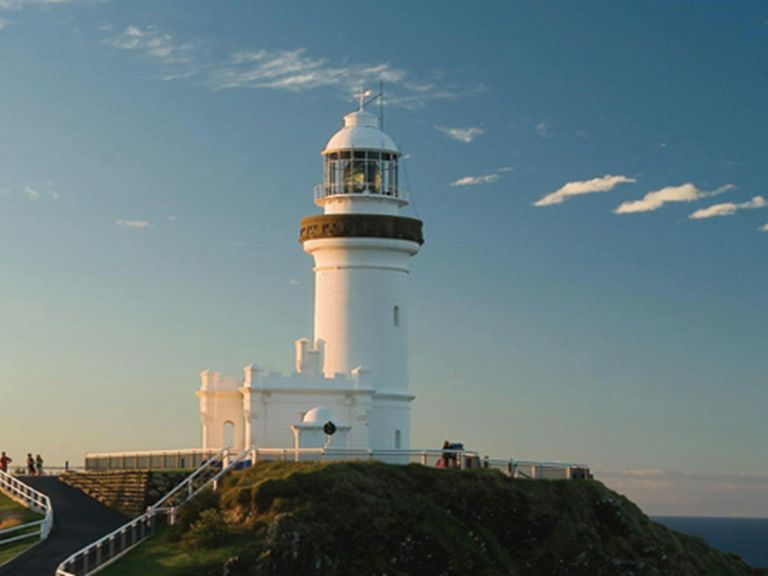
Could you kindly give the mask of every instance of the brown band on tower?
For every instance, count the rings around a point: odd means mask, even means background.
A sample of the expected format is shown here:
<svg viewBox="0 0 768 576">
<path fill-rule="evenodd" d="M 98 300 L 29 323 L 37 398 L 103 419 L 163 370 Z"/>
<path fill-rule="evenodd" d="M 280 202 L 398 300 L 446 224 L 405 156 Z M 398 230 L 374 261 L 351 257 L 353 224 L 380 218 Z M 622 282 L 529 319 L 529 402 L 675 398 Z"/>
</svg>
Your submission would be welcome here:
<svg viewBox="0 0 768 576">
<path fill-rule="evenodd" d="M 398 216 L 363 214 L 331 214 L 306 217 L 301 220 L 299 241 L 303 243 L 308 240 L 328 238 L 384 238 L 405 240 L 423 244 L 422 221 L 416 219 Z"/>
</svg>

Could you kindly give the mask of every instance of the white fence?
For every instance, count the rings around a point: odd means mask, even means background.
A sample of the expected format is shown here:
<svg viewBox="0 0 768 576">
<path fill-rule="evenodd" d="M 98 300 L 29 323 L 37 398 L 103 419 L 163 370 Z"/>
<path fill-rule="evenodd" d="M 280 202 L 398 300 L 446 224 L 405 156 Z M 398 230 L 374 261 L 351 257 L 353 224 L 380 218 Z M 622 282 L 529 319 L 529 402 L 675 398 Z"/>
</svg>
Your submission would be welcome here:
<svg viewBox="0 0 768 576">
<path fill-rule="evenodd" d="M 42 520 L 35 521 L 20 525 L 0 531 L 0 545 L 6 544 L 34 537 L 41 540 L 47 537 L 53 525 L 53 509 L 49 497 L 39 492 L 13 476 L 0 470 L 0 490 L 15 501 L 26 507 L 38 512 L 44 516 Z"/>
<path fill-rule="evenodd" d="M 475 451 L 443 449 L 409 450 L 392 450 L 318 448 L 284 449 L 253 447 L 247 451 L 245 461 L 250 464 L 262 461 L 289 461 L 293 462 L 374 460 L 395 464 L 408 464 L 413 463 L 434 467 L 459 468 L 488 468 L 500 470 L 511 477 L 537 479 L 581 479 L 590 477 L 590 468 L 582 464 L 557 462 L 541 462 L 510 459 L 491 459 Z M 88 453 L 85 457 L 86 468 L 90 470 L 153 469 L 185 468 L 180 464 L 203 461 L 215 452 L 199 450 L 121 452 L 111 453 Z"/>
<path fill-rule="evenodd" d="M 185 450 L 161 450 L 106 453 L 85 453 L 85 469 L 89 471 L 141 469 L 164 470 L 170 469 L 191 470 L 197 469 L 206 461 L 218 453 L 218 450 L 183 449 Z"/>
<path fill-rule="evenodd" d="M 211 456 L 206 460 L 189 476 L 161 499 L 150 507 L 146 513 L 136 518 L 91 544 L 72 554 L 59 565 L 56 571 L 56 576 L 87 576 L 100 570 L 120 558 L 151 535 L 159 525 L 174 523 L 177 509 L 209 485 L 215 487 L 220 478 L 239 464 L 246 457 L 244 452 L 234 458 L 230 458 L 227 449 L 217 452 L 210 452 Z"/>
</svg>

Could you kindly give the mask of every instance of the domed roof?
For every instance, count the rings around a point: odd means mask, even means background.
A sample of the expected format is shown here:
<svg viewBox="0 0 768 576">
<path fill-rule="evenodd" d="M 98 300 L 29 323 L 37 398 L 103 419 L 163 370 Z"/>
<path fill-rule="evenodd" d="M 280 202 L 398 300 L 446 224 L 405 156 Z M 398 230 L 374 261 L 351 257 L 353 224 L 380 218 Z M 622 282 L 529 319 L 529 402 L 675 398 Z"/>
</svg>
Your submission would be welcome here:
<svg viewBox="0 0 768 576">
<path fill-rule="evenodd" d="M 302 424 L 314 424 L 323 425 L 328 422 L 333 420 L 333 413 L 327 408 L 318 406 L 313 408 L 306 413 L 302 419 Z"/>
<path fill-rule="evenodd" d="M 344 126 L 330 138 L 323 150 L 323 154 L 339 150 L 359 149 L 364 150 L 379 150 L 399 153 L 397 146 L 391 138 L 379 128 L 379 119 L 374 115 L 362 109 L 348 114 L 344 118 Z"/>
</svg>

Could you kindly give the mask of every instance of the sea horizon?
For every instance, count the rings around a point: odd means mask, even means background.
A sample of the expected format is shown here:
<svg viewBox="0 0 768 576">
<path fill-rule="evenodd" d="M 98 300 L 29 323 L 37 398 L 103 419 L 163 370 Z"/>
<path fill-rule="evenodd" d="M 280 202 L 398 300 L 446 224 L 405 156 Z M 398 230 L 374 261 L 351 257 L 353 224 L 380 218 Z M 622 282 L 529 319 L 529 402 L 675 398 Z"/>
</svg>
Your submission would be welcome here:
<svg viewBox="0 0 768 576">
<path fill-rule="evenodd" d="M 726 553 L 736 554 L 753 567 L 760 568 L 768 568 L 768 518 L 762 517 L 731 517 L 655 515 L 649 517 L 654 521 L 678 532 L 703 538 L 708 544 Z"/>
</svg>

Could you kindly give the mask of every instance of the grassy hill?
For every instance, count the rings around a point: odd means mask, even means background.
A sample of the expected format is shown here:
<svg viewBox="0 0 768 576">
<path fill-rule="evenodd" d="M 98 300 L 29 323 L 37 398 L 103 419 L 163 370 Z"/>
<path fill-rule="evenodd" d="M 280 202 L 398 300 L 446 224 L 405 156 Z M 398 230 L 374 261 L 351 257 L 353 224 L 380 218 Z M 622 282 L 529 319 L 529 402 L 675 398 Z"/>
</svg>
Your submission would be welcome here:
<svg viewBox="0 0 768 576">
<path fill-rule="evenodd" d="M 416 465 L 392 466 L 376 463 L 289 464 L 269 463 L 230 475 L 219 494 L 209 493 L 187 508 L 178 524 L 103 573 L 107 576 L 146 575 L 221 575 L 223 564 L 230 558 L 231 576 L 311 574 L 333 575 L 531 575 L 672 575 L 679 576 L 768 574 L 750 567 L 736 557 L 711 549 L 699 538 L 679 534 L 649 520 L 634 504 L 595 481 L 543 481 L 515 480 L 491 470 L 437 470 Z"/>
</svg>

